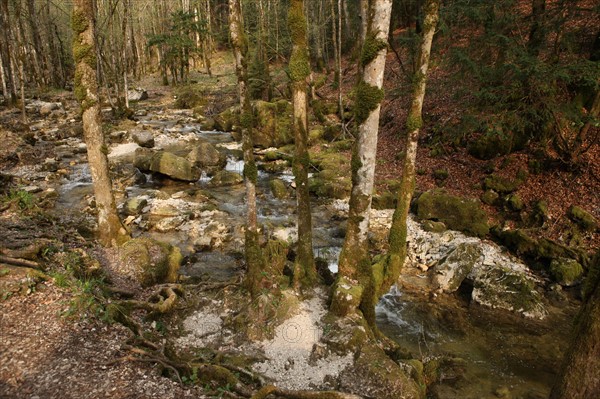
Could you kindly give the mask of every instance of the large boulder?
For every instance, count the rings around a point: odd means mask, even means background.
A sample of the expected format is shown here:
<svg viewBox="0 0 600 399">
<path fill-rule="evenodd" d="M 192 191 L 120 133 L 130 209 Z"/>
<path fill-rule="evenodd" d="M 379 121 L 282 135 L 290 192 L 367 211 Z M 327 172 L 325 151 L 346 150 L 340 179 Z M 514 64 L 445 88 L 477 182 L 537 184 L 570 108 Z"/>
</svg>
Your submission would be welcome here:
<svg viewBox="0 0 600 399">
<path fill-rule="evenodd" d="M 142 147 L 150 148 L 154 147 L 155 142 L 154 137 L 154 135 L 149 131 L 145 130 L 143 131 L 137 131 L 132 134 L 133 141 Z"/>
<path fill-rule="evenodd" d="M 136 151 L 135 156 L 134 165 L 142 171 L 149 171 L 159 173 L 167 176 L 173 179 L 185 181 L 198 181 L 201 175 L 200 170 L 193 165 L 190 161 L 185 158 L 181 157 L 169 152 L 161 151 L 156 152 L 145 150 L 140 148 Z"/>
<path fill-rule="evenodd" d="M 253 129 L 253 142 L 255 146 L 266 148 L 273 147 L 279 147 L 293 142 L 292 121 L 293 107 L 287 100 L 281 100 L 273 103 L 262 101 L 255 101 L 254 107 L 256 118 L 256 129 Z"/>
<path fill-rule="evenodd" d="M 136 88 L 128 90 L 127 95 L 129 101 L 141 101 L 147 99 L 148 99 L 148 94 L 146 90 L 142 88 Z"/>
<path fill-rule="evenodd" d="M 582 266 L 576 260 L 567 258 L 559 258 L 551 261 L 550 267 L 550 271 L 554 279 L 560 284 L 564 286 L 571 286 L 575 284 L 582 276 L 584 271 Z"/>
<path fill-rule="evenodd" d="M 434 268 L 435 272 L 433 276 L 433 282 L 435 287 L 445 292 L 453 292 L 457 290 L 465 278 L 470 274 L 477 262 L 481 261 L 482 255 L 482 250 L 477 244 L 471 243 L 461 243 L 444 259 Z"/>
<path fill-rule="evenodd" d="M 440 189 L 436 189 L 424 193 L 420 196 L 417 202 L 418 206 L 418 215 L 420 219 L 433 220 L 444 222 L 450 229 L 462 231 L 481 237 L 487 235 L 489 231 L 486 212 L 481 208 L 479 201 L 459 197 L 451 195 Z"/>
<path fill-rule="evenodd" d="M 187 158 L 193 165 L 202 169 L 207 168 L 216 167 L 221 168 L 225 166 L 226 160 L 222 153 L 217 150 L 212 144 L 204 140 L 199 140 L 197 143 L 193 145 L 187 157 Z"/>
<path fill-rule="evenodd" d="M 237 185 L 243 183 L 243 178 L 239 173 L 223 170 L 216 173 L 211 180 L 210 183 L 213 186 L 230 186 Z"/>
<path fill-rule="evenodd" d="M 173 283 L 177 281 L 179 268 L 182 260 L 182 256 L 179 248 L 173 246 L 147 237 L 141 237 L 129 241 L 122 246 L 120 250 L 120 258 L 123 263 L 123 272 L 128 276 L 133 278 L 144 287 L 148 287 L 156 284 L 165 283 Z"/>
</svg>

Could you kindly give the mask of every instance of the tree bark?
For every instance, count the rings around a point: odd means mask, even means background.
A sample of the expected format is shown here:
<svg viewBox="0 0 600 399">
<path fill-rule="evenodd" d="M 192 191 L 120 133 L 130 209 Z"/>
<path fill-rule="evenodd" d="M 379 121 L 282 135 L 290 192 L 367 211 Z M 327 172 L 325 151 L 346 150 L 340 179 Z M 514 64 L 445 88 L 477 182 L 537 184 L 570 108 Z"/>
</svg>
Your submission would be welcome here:
<svg viewBox="0 0 600 399">
<path fill-rule="evenodd" d="M 363 292 L 360 307 L 367 321 L 371 326 L 375 326 L 375 282 L 368 249 L 368 231 L 374 178 L 379 119 L 383 92 L 382 88 L 387 50 L 387 42 L 392 4 L 392 0 L 371 0 L 369 10 L 369 22 L 360 62 L 364 68 L 361 81 L 357 85 L 356 91 L 355 118 L 359 124 L 358 135 L 352 157 L 352 186 L 347 231 L 339 262 L 339 275 L 362 286 Z"/>
<path fill-rule="evenodd" d="M 295 143 L 295 151 L 293 165 L 293 169 L 296 185 L 297 215 L 298 243 L 297 253 L 294 270 L 294 287 L 298 289 L 312 286 L 316 281 L 316 270 L 312 245 L 312 220 L 308 182 L 309 157 L 307 147 L 308 136 L 307 97 L 308 79 L 311 73 L 309 61 L 307 38 L 306 21 L 304 14 L 304 0 L 292 0 L 290 6 L 288 17 L 289 30 L 292 38 L 292 53 L 290 59 L 289 66 L 291 81 L 293 111 L 293 127 Z"/>
<path fill-rule="evenodd" d="M 101 126 L 100 104 L 98 94 L 95 22 L 95 12 L 92 0 L 75 0 L 72 19 L 72 27 L 74 36 L 73 45 L 73 54 L 76 67 L 75 76 L 75 94 L 81 105 L 85 141 L 87 145 L 88 160 L 93 183 L 98 215 L 99 241 L 106 246 L 114 246 L 122 243 L 128 239 L 129 235 L 123 226 L 118 216 L 109 175 L 108 163 L 105 144 Z"/>
<path fill-rule="evenodd" d="M 550 399 L 584 399 L 600 397 L 600 357 L 600 250 L 596 255 L 592 266 L 588 274 L 584 296 L 584 302 L 578 318 L 578 322 L 575 329 L 572 343 L 564 358 L 562 368 L 555 385 L 550 393 Z"/>
<path fill-rule="evenodd" d="M 407 120 L 406 153 L 400 189 L 399 188 L 397 206 L 393 216 L 392 224 L 389 235 L 389 254 L 386 258 L 387 264 L 384 268 L 384 278 L 379 292 L 383 294 L 388 291 L 398 278 L 405 261 L 407 252 L 407 219 L 415 184 L 415 168 L 419 133 L 422 125 L 422 109 L 426 86 L 432 42 L 439 17 L 439 0 L 428 0 L 425 4 L 425 14 L 419 59 L 419 68 L 414 79 L 414 90 L 412 96 L 412 103 Z"/>
<path fill-rule="evenodd" d="M 229 0 L 229 16 L 230 32 L 236 66 L 241 113 L 242 138 L 246 195 L 247 212 L 246 217 L 245 252 L 247 267 L 246 285 L 254 298 L 260 293 L 260 284 L 264 263 L 260 246 L 257 222 L 256 190 L 257 170 L 254 158 L 251 131 L 253 127 L 253 114 L 248 89 L 247 60 L 248 44 L 243 27 L 240 0 Z"/>
<path fill-rule="evenodd" d="M 0 33 L 3 39 L 0 42 L 0 56 L 2 57 L 3 71 L 3 86 L 6 86 L 6 91 L 4 92 L 4 96 L 9 104 L 14 106 L 17 102 L 16 83 L 15 84 L 14 68 L 12 68 L 11 57 L 11 53 L 13 50 L 11 44 L 13 41 L 11 40 L 10 23 L 11 23 L 8 5 L 8 0 L 0 0 Z"/>
</svg>

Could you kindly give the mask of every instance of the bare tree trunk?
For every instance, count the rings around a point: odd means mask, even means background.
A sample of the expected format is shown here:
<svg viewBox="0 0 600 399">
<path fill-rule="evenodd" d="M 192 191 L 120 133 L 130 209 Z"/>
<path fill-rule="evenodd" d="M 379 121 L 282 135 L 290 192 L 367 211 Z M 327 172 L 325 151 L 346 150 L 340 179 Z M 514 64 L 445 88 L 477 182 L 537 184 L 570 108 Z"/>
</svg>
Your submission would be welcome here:
<svg viewBox="0 0 600 399">
<path fill-rule="evenodd" d="M 355 115 L 358 125 L 358 135 L 352 157 L 352 186 L 347 231 L 339 262 L 339 275 L 350 281 L 355 281 L 363 290 L 360 307 L 366 320 L 371 326 L 375 326 L 375 306 L 378 295 L 368 250 L 368 231 L 374 178 L 380 109 L 384 94 L 382 89 L 387 51 L 387 40 L 391 15 L 392 0 L 372 0 L 370 4 L 370 18 L 367 37 L 371 38 L 369 43 L 365 43 L 360 61 L 364 68 L 361 81 L 357 85 L 356 92 Z"/>
<path fill-rule="evenodd" d="M 238 80 L 238 87 L 240 100 L 244 166 L 244 173 L 246 188 L 246 200 L 247 208 L 245 242 L 245 253 L 247 268 L 246 285 L 254 298 L 260 293 L 262 274 L 264 263 L 260 246 L 257 219 L 256 194 L 257 169 L 254 158 L 251 131 L 253 127 L 253 116 L 247 84 L 247 59 L 248 43 L 242 25 L 240 0 L 229 0 L 230 33 L 236 65 L 236 73 Z"/>
<path fill-rule="evenodd" d="M 309 62 L 306 25 L 306 20 L 304 14 L 304 0 L 292 0 L 289 9 L 288 20 L 289 28 L 292 39 L 292 53 L 290 58 L 289 67 L 291 80 L 292 100 L 294 112 L 293 127 L 295 143 L 295 151 L 293 167 L 296 186 L 298 245 L 294 271 L 294 285 L 296 289 L 307 288 L 315 284 L 317 276 L 312 245 L 312 220 L 308 182 L 309 157 L 307 147 L 308 126 L 307 111 L 307 97 L 308 79 L 311 72 Z"/>
<path fill-rule="evenodd" d="M 398 194 L 398 201 L 389 235 L 389 255 L 386 259 L 385 273 L 380 293 L 386 293 L 398 278 L 405 261 L 407 252 L 407 219 L 415 184 L 415 168 L 419 133 L 422 125 L 422 109 L 426 88 L 426 82 L 433 38 L 439 17 L 439 0 L 428 0 L 425 4 L 425 15 L 423 27 L 423 35 L 420 50 L 419 68 L 414 79 L 414 88 L 411 107 L 407 119 L 406 154 L 400 188 Z"/>
<path fill-rule="evenodd" d="M 129 0 L 124 0 L 124 8 L 122 25 L 123 45 L 122 49 L 123 87 L 124 98 L 125 108 L 127 110 L 129 109 L 128 86 L 128 62 L 127 58 L 128 28 L 128 11 L 131 6 Z"/>
<path fill-rule="evenodd" d="M 571 345 L 564 358 L 562 368 L 550 395 L 550 399 L 588 399 L 600 397 L 600 378 L 598 372 L 600 368 L 600 250 L 595 257 L 585 285 L 583 306 L 577 319 L 578 320 Z"/>
<path fill-rule="evenodd" d="M 84 138 L 87 145 L 88 158 L 93 184 L 98 213 L 99 240 L 104 246 L 114 246 L 122 243 L 128 239 L 129 235 L 123 226 L 118 216 L 109 175 L 108 163 L 105 144 L 101 126 L 100 104 L 98 95 L 96 42 L 95 27 L 95 13 L 93 0 L 75 0 L 72 19 L 72 27 L 74 36 L 73 45 L 73 54 L 76 67 L 75 76 L 75 95 L 81 104 L 83 115 Z"/>
<path fill-rule="evenodd" d="M 0 0 L 0 25 L 2 40 L 0 40 L 0 50 L 3 61 L 3 65 L 4 69 L 3 74 L 7 88 L 7 92 L 4 93 L 4 95 L 10 105 L 16 105 L 17 101 L 16 85 L 14 73 L 14 68 L 12 67 L 11 52 L 13 51 L 11 43 L 15 43 L 11 39 L 10 22 L 10 15 L 8 5 L 8 0 Z"/>
</svg>

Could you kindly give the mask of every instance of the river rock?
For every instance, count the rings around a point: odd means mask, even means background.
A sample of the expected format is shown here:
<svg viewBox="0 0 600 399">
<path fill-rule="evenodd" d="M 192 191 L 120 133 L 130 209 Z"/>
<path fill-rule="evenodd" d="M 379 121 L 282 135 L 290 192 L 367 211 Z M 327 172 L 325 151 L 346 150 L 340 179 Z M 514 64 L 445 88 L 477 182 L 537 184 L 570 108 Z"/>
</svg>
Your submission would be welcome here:
<svg viewBox="0 0 600 399">
<path fill-rule="evenodd" d="M 227 171 L 228 170 L 223 170 L 216 173 L 211 180 L 210 183 L 213 186 L 230 186 L 237 185 L 243 183 L 243 179 L 241 175 L 235 172 Z"/>
<path fill-rule="evenodd" d="M 114 163 L 134 163 L 136 156 L 136 151 L 141 148 L 137 143 L 124 143 L 111 148 L 108 157 L 109 162 Z"/>
<path fill-rule="evenodd" d="M 148 151 L 141 148 L 135 151 L 134 165 L 142 171 L 149 171 L 159 173 L 167 176 L 173 179 L 191 182 L 199 180 L 201 175 L 200 170 L 195 167 L 187 159 L 165 151 Z"/>
<path fill-rule="evenodd" d="M 177 281 L 179 268 L 182 260 L 182 256 L 179 248 L 173 246 L 147 237 L 141 237 L 129 241 L 122 246 L 119 255 L 123 265 L 120 271 L 139 282 L 144 287 L 146 287 L 161 283 L 173 283 Z"/>
<path fill-rule="evenodd" d="M 148 202 L 147 198 L 141 197 L 130 198 L 124 205 L 124 210 L 125 214 L 134 216 L 139 215 L 146 206 L 147 206 Z"/>
<path fill-rule="evenodd" d="M 578 282 L 581 277 L 583 273 L 583 267 L 576 260 L 567 258 L 558 258 L 551 261 L 550 268 L 550 272 L 555 280 L 562 286 L 571 286 Z"/>
<path fill-rule="evenodd" d="M 226 162 L 225 157 L 210 143 L 204 140 L 199 140 L 197 144 L 193 145 L 187 157 L 188 160 L 194 165 L 200 168 L 213 167 L 224 167 Z"/>
<path fill-rule="evenodd" d="M 434 287 L 445 292 L 453 292 L 457 290 L 463 281 L 471 272 L 477 263 L 481 261 L 482 253 L 480 248 L 475 243 L 461 243 L 444 259 L 435 267 L 433 278 Z"/>
<path fill-rule="evenodd" d="M 196 219 L 187 222 L 179 227 L 178 230 L 186 233 L 187 237 L 196 250 L 209 250 L 223 247 L 224 244 L 230 240 L 230 231 L 223 220 L 227 215 L 223 212 L 216 210 L 204 211 L 200 213 Z"/>
<path fill-rule="evenodd" d="M 187 220 L 187 216 L 177 216 L 173 217 L 170 217 L 162 219 L 155 224 L 153 230 L 160 232 L 167 232 L 175 230 Z"/>
<path fill-rule="evenodd" d="M 284 199 L 289 197 L 289 193 L 285 183 L 282 180 L 278 179 L 273 179 L 269 182 L 269 186 L 274 197 L 278 199 Z"/>
<path fill-rule="evenodd" d="M 478 201 L 459 197 L 451 195 L 440 189 L 436 189 L 423 193 L 418 200 L 418 218 L 442 221 L 451 229 L 463 231 L 482 237 L 488 234 L 489 228 L 487 221 L 487 216 L 481 207 Z"/>
<path fill-rule="evenodd" d="M 148 99 L 148 94 L 146 90 L 141 88 L 134 88 L 136 89 L 132 89 L 128 90 L 127 95 L 129 101 L 141 101 L 147 99 Z"/>
<path fill-rule="evenodd" d="M 155 142 L 153 133 L 152 132 L 145 130 L 141 131 L 137 131 L 132 134 L 132 138 L 135 143 L 142 147 L 150 148 L 154 147 Z"/>
</svg>

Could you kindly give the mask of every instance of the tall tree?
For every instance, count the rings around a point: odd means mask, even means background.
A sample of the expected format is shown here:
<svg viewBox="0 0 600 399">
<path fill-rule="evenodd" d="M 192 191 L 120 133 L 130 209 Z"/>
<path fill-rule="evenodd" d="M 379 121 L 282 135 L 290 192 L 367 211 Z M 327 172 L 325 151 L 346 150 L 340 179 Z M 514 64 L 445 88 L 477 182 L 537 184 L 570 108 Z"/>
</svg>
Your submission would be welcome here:
<svg viewBox="0 0 600 399">
<path fill-rule="evenodd" d="M 93 0 L 75 0 L 72 17 L 73 41 L 73 55 L 76 67 L 75 74 L 75 94 L 81 105 L 85 141 L 87 145 L 88 160 L 92 178 L 98 214 L 99 241 L 106 246 L 116 245 L 126 241 L 129 237 L 118 216 L 109 175 L 108 163 L 104 138 L 101 127 L 100 103 L 98 93 L 96 44 L 95 25 L 95 12 Z"/>
<path fill-rule="evenodd" d="M 405 261 L 407 252 L 406 246 L 407 242 L 407 219 L 415 185 L 415 167 L 419 134 L 422 124 L 422 110 L 426 87 L 426 83 L 433 38 L 439 17 L 439 0 L 427 0 L 425 4 L 425 13 L 419 59 L 419 67 L 413 79 L 413 86 L 412 101 L 406 124 L 407 133 L 404 165 L 396 209 L 393 216 L 392 224 L 389 235 L 389 256 L 385 258 L 383 283 L 379 291 L 384 294 L 396 282 Z"/>
<path fill-rule="evenodd" d="M 584 292 L 584 302 L 578 318 L 572 342 L 563 362 L 562 369 L 550 395 L 550 399 L 584 399 L 600 397 L 600 380 L 598 372 L 600 368 L 600 250 L 595 257 L 586 282 Z"/>
<path fill-rule="evenodd" d="M 229 0 L 229 19 L 231 40 L 235 59 L 240 103 L 244 168 L 244 174 L 246 189 L 246 202 L 247 206 L 245 240 L 245 253 L 247 268 L 246 285 L 253 297 L 259 293 L 261 286 L 261 274 L 263 270 L 263 260 L 260 246 L 257 219 L 256 192 L 257 170 L 253 152 L 253 144 L 251 134 L 251 130 L 253 126 L 253 115 L 248 88 L 248 77 L 247 64 L 248 42 L 243 27 L 240 0 Z"/>
<path fill-rule="evenodd" d="M 292 0 L 289 8 L 288 19 L 289 30 L 292 40 L 292 51 L 289 64 L 292 94 L 293 111 L 293 127 L 295 143 L 295 152 L 293 164 L 293 170 L 296 183 L 298 245 L 294 271 L 294 287 L 311 286 L 316 280 L 316 271 L 312 243 L 312 223 L 308 179 L 309 157 L 307 147 L 308 136 L 307 97 L 308 79 L 311 73 L 309 59 L 307 39 L 306 20 L 304 14 L 304 0 Z"/>
<path fill-rule="evenodd" d="M 358 124 L 358 134 L 351 161 L 352 177 L 352 186 L 347 231 L 339 262 L 339 275 L 349 281 L 353 281 L 362 287 L 363 291 L 360 307 L 368 323 L 375 326 L 375 306 L 377 299 L 376 285 L 378 279 L 374 275 L 368 250 L 368 232 L 374 177 L 380 111 L 384 93 L 382 89 L 387 51 L 387 40 L 391 16 L 392 0 L 371 0 L 369 6 L 369 16 L 367 32 L 360 59 L 363 70 L 362 77 L 356 88 L 355 118 Z"/>
</svg>

